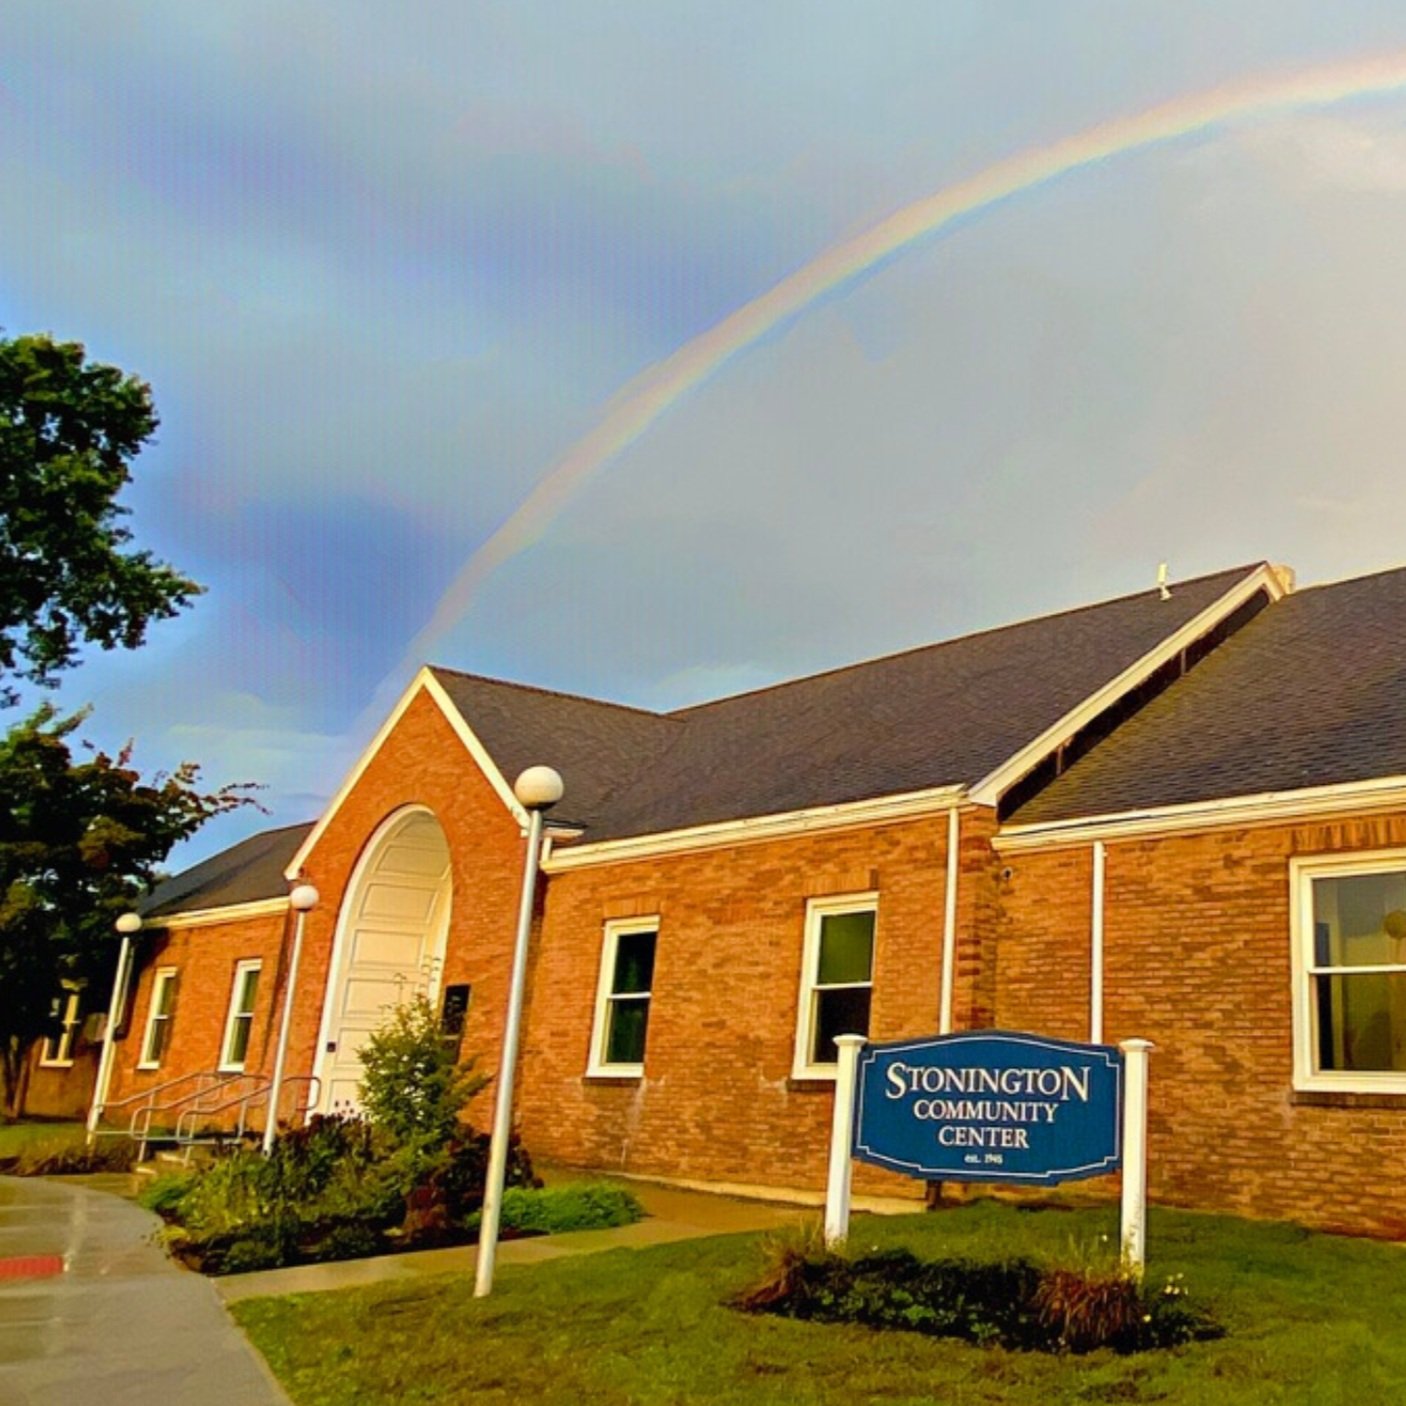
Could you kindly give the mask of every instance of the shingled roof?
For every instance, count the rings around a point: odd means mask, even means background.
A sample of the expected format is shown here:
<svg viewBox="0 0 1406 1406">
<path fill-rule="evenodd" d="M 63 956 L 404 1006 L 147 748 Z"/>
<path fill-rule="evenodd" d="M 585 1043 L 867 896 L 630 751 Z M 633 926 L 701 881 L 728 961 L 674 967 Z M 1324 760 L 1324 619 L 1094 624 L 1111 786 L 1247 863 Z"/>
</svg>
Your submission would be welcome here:
<svg viewBox="0 0 1406 1406">
<path fill-rule="evenodd" d="M 1120 814 L 1158 807 L 1406 775 L 1406 568 L 1303 590 L 1267 609 L 1010 817 L 1016 825 Z"/>
<path fill-rule="evenodd" d="M 289 888 L 283 872 L 314 825 L 310 822 L 258 833 L 163 882 L 137 907 L 144 920 L 152 921 L 175 914 L 222 907 L 287 896 Z"/>
<path fill-rule="evenodd" d="M 1178 583 L 1166 600 L 1155 589 L 906 651 L 666 714 L 436 667 L 428 671 L 508 781 L 530 764 L 552 764 L 566 777 L 567 795 L 552 819 L 581 826 L 588 843 L 953 786 L 969 786 L 983 779 L 1262 570 L 1260 562 Z M 148 919 L 284 896 L 286 870 L 316 826 L 305 823 L 255 835 L 160 885 L 140 910 Z"/>
<path fill-rule="evenodd" d="M 547 763 L 561 772 L 568 788 L 559 816 L 584 826 L 586 842 L 639 835 L 979 781 L 1261 568 L 1258 563 L 1179 583 L 1165 601 L 1156 589 L 947 641 L 662 715 L 445 670 L 432 671 L 509 781 L 527 764 Z"/>
</svg>

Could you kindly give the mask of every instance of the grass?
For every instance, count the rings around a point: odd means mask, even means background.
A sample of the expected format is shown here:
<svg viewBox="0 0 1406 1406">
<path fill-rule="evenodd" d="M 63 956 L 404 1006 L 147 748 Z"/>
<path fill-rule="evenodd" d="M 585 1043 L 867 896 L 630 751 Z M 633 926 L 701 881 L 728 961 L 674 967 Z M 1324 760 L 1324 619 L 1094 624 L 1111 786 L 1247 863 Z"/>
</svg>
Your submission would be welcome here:
<svg viewBox="0 0 1406 1406">
<path fill-rule="evenodd" d="M 21 1121 L 17 1122 L 0 1122 L 0 1161 L 19 1155 L 21 1151 L 39 1144 L 57 1147 L 83 1142 L 86 1134 L 84 1122 Z"/>
<path fill-rule="evenodd" d="M 1210 1308 L 1228 1331 L 1224 1339 L 1124 1358 L 1105 1351 L 1077 1359 L 982 1348 L 947 1340 L 741 1314 L 723 1303 L 757 1276 L 763 1258 L 755 1236 L 718 1237 L 638 1251 L 617 1250 L 536 1266 L 501 1269 L 491 1300 L 474 1300 L 470 1276 L 447 1276 L 330 1293 L 244 1301 L 233 1310 L 299 1406 L 378 1401 L 486 1406 L 525 1402 L 655 1406 L 687 1402 L 786 1406 L 882 1400 L 890 1406 L 1055 1406 L 1059 1403 L 1165 1402 L 1225 1406 L 1334 1406 L 1402 1401 L 1406 1372 L 1406 1250 L 1390 1245 L 1314 1234 L 1288 1226 L 1169 1211 L 1151 1213 L 1149 1284 L 1180 1272 L 1196 1301 Z M 926 1256 L 1078 1258 L 1081 1250 L 1116 1228 L 1108 1210 L 1030 1211 L 986 1201 L 932 1215 L 857 1219 L 851 1240 L 855 1251 L 902 1245 Z"/>
</svg>

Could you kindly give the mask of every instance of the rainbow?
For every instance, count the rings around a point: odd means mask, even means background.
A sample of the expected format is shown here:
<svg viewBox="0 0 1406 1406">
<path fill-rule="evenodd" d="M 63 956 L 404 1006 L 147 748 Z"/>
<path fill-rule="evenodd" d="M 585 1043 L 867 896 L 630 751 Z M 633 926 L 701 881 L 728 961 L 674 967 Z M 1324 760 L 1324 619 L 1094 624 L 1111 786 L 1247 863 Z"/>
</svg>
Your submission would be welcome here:
<svg viewBox="0 0 1406 1406">
<path fill-rule="evenodd" d="M 1353 98 L 1406 90 L 1406 51 L 1339 64 L 1243 80 L 1169 100 L 1133 116 L 1113 119 L 1052 143 L 1012 155 L 904 207 L 855 236 L 834 245 L 640 375 L 614 397 L 597 425 L 550 468 L 511 515 L 470 555 L 413 641 L 394 679 L 399 680 L 426 658 L 431 647 L 461 618 L 479 585 L 497 568 L 537 540 L 570 501 L 608 461 L 640 437 L 670 406 L 739 353 L 799 315 L 821 298 L 856 282 L 899 251 L 1003 200 L 1120 155 L 1185 138 L 1233 120 L 1328 106 Z"/>
</svg>

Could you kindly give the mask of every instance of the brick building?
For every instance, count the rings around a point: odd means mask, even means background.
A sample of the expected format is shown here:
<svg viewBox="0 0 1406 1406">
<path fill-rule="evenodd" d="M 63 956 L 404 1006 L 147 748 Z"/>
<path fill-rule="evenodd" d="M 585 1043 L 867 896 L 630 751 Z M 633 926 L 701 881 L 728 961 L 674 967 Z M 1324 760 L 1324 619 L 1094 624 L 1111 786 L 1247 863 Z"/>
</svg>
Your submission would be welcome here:
<svg viewBox="0 0 1406 1406">
<path fill-rule="evenodd" d="M 268 1077 L 288 980 L 291 881 L 317 885 L 292 1007 L 289 1066 L 322 1109 L 355 1103 L 358 1045 L 394 1002 L 424 990 L 490 1070 L 501 1042 L 526 819 L 509 786 L 523 767 L 546 762 L 564 775 L 567 796 L 551 813 L 531 953 L 518 1111 L 531 1150 L 572 1164 L 723 1186 L 817 1191 L 825 1177 L 834 1034 L 857 1028 L 878 1039 L 987 1025 L 1110 1042 L 1136 1034 L 1157 1040 L 1151 1103 L 1152 1198 L 1387 1234 L 1406 1230 L 1406 1197 L 1388 1174 L 1406 1147 L 1406 570 L 1293 592 L 1287 573 L 1263 563 L 861 664 L 664 715 L 433 668 L 421 671 L 317 823 L 258 835 L 167 883 L 149 901 L 107 1097 L 111 1115 L 178 1077 Z M 920 1185 L 863 1167 L 860 1192 L 917 1197 Z"/>
</svg>

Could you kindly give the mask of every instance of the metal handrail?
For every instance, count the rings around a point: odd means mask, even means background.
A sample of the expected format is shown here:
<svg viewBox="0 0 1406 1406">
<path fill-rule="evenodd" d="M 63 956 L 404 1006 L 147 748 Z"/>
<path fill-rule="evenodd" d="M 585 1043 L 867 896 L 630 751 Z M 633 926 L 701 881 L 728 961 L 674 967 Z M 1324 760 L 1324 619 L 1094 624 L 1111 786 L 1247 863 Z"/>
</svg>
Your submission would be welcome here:
<svg viewBox="0 0 1406 1406">
<path fill-rule="evenodd" d="M 137 1118 L 146 1106 L 157 1107 L 155 1100 L 161 1094 L 196 1080 L 200 1081 L 195 1092 L 199 1092 L 210 1086 L 210 1081 L 218 1081 L 225 1077 L 214 1071 L 203 1070 L 190 1072 L 167 1080 L 121 1099 L 104 1102 L 101 1111 L 101 1117 L 106 1117 L 115 1111 L 137 1105 L 126 1128 L 112 1126 L 104 1127 L 100 1125 L 92 1129 L 92 1137 L 136 1137 L 135 1126 Z"/>
<path fill-rule="evenodd" d="M 222 1132 L 216 1134 L 214 1138 L 200 1136 L 193 1126 L 186 1130 L 187 1121 L 199 1116 L 212 1116 L 235 1108 L 239 1110 L 233 1137 L 237 1140 L 244 1136 L 249 1113 L 263 1103 L 267 1102 L 272 1089 L 271 1080 L 262 1080 L 258 1085 L 242 1094 L 213 1105 L 194 1105 L 184 1110 L 178 1118 L 174 1132 L 177 1143 L 189 1147 L 198 1142 L 215 1140 L 228 1135 Z M 294 1103 L 292 1116 L 296 1117 L 305 1114 L 315 1101 L 320 1091 L 320 1080 L 315 1076 L 285 1076 L 280 1089 L 279 1102 L 292 1085 L 306 1085 L 307 1094 L 305 1099 Z M 278 1118 L 274 1108 L 272 1117 Z"/>
<path fill-rule="evenodd" d="M 158 1112 L 168 1113 L 200 1100 L 207 1094 L 223 1088 L 236 1080 L 247 1077 L 241 1074 L 215 1071 L 200 1071 L 184 1077 L 205 1080 L 194 1090 L 177 1098 L 161 1103 L 149 1101 L 134 1111 L 129 1126 L 129 1136 L 139 1144 L 138 1160 L 145 1160 L 147 1146 L 151 1139 L 151 1123 L 153 1115 Z M 175 1079 L 172 1084 L 182 1082 Z M 142 1126 L 138 1132 L 139 1121 Z"/>
</svg>

